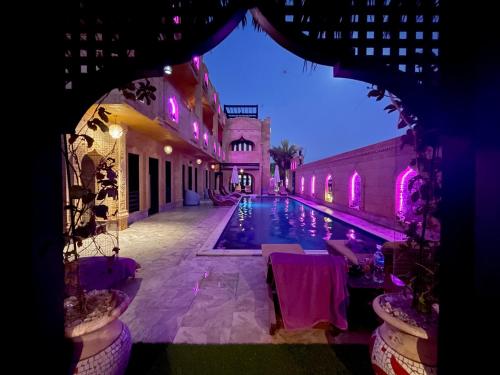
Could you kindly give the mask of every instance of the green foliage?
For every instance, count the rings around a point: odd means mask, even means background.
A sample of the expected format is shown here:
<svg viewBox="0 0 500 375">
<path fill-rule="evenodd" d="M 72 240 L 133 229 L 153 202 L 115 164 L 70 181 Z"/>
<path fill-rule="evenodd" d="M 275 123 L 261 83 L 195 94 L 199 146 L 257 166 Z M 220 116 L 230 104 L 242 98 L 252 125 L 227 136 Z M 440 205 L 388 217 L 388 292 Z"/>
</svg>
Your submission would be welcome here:
<svg viewBox="0 0 500 375">
<path fill-rule="evenodd" d="M 285 170 L 290 168 L 290 163 L 293 158 L 303 149 L 295 144 L 290 145 L 288 140 L 284 139 L 286 140 L 282 140 L 280 145 L 272 147 L 269 152 L 276 165 L 279 167 L 280 178 L 284 181 L 285 175 Z M 272 173 L 274 173 L 274 168 L 272 168 Z"/>
<path fill-rule="evenodd" d="M 440 146 L 437 134 L 426 128 L 419 122 L 419 118 L 403 105 L 402 101 L 378 86 L 373 86 L 367 96 L 374 97 L 378 100 L 388 96 L 392 102 L 383 109 L 390 113 L 398 110 L 399 116 L 397 127 L 401 129 L 407 128 L 407 132 L 401 138 L 401 148 L 407 145 L 414 146 L 416 157 L 408 163 L 418 174 L 409 181 L 408 189 L 413 191 L 411 195 L 415 216 L 410 222 L 400 222 L 404 226 L 407 237 L 405 245 L 406 251 L 412 252 L 416 260 L 411 274 L 403 278 L 413 293 L 413 304 L 416 309 L 424 313 L 430 312 L 432 304 L 438 302 L 438 295 L 439 269 L 438 256 L 440 245 L 440 228 L 441 182 L 442 175 L 441 168 Z"/>
</svg>

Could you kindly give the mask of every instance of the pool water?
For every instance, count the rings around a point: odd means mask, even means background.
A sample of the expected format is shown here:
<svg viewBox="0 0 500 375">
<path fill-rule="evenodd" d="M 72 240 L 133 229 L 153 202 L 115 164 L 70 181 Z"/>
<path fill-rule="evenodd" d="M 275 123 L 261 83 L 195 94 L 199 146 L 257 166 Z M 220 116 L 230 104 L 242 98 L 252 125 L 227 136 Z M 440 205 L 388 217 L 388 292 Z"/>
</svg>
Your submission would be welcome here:
<svg viewBox="0 0 500 375">
<path fill-rule="evenodd" d="M 325 240 L 334 239 L 347 239 L 349 234 L 354 234 L 355 238 L 359 240 L 366 252 L 374 252 L 377 244 L 383 244 L 385 240 L 358 228 L 334 218 L 288 197 L 243 197 L 217 242 L 214 249 L 260 249 L 263 243 L 279 244 L 298 243 L 305 249 L 315 250 L 326 249 Z"/>
</svg>

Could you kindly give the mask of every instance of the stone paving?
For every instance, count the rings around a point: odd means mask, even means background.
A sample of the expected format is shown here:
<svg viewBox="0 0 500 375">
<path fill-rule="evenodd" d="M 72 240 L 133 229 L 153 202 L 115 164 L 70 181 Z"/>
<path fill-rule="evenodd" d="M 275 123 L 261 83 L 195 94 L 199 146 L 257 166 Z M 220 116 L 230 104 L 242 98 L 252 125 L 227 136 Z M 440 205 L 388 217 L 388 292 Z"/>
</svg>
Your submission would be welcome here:
<svg viewBox="0 0 500 375">
<path fill-rule="evenodd" d="M 197 252 L 231 207 L 202 206 L 184 207 L 160 213 L 135 223 L 120 233 L 120 256 L 133 258 L 142 266 L 134 280 L 129 280 L 120 287 L 133 298 L 129 307 L 121 318 L 130 328 L 133 342 L 166 343 L 293 343 L 366 342 L 368 332 L 355 335 L 343 333 L 334 337 L 324 330 L 315 329 L 291 332 L 280 329 L 273 337 L 269 335 L 269 310 L 265 277 L 265 263 L 261 256 L 196 256 Z"/>
</svg>

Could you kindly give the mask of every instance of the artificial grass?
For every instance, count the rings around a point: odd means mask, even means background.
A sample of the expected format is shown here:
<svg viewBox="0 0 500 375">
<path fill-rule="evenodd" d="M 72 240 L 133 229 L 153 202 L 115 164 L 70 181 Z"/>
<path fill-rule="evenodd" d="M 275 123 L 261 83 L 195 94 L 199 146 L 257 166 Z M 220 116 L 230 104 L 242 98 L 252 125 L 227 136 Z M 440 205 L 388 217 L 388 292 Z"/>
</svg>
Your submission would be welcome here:
<svg viewBox="0 0 500 375">
<path fill-rule="evenodd" d="M 362 345 L 292 344 L 262 344 L 246 345 L 238 344 L 216 345 L 166 344 L 149 344 L 139 343 L 134 345 L 126 375 L 142 374 L 146 375 L 161 374 L 187 375 L 191 374 L 216 375 L 232 374 L 241 375 L 263 375 L 267 374 L 278 375 L 318 374 L 343 375 L 373 374 L 370 364 L 370 359 L 367 346 Z"/>
</svg>

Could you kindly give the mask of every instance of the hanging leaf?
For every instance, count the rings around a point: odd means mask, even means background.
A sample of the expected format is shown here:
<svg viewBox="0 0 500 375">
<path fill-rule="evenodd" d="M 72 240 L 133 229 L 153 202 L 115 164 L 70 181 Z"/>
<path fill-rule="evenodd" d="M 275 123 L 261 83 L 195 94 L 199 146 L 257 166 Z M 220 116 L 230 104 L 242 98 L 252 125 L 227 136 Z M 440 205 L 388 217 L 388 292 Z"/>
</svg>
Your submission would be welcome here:
<svg viewBox="0 0 500 375">
<path fill-rule="evenodd" d="M 406 128 L 404 127 L 408 126 L 406 122 L 404 120 L 401 114 L 398 120 L 397 127 L 399 129 Z"/>
<path fill-rule="evenodd" d="M 380 93 L 378 90 L 374 89 L 370 91 L 369 90 L 368 97 L 377 97 L 381 94 Z"/>
<path fill-rule="evenodd" d="M 107 194 L 107 193 L 106 189 L 101 189 L 97 195 L 97 200 L 101 200 L 105 199 L 105 198 Z"/>
<path fill-rule="evenodd" d="M 391 104 L 387 105 L 385 108 L 384 106 L 384 110 L 395 110 L 397 109 L 395 105 Z"/>
<path fill-rule="evenodd" d="M 135 101 L 137 99 L 135 93 L 127 90 L 123 90 L 125 91 L 122 91 L 122 93 L 126 99 L 132 100 Z"/>
<path fill-rule="evenodd" d="M 90 192 L 89 193 L 83 196 L 82 198 L 82 202 L 85 204 L 87 204 L 93 202 L 97 194 Z"/>
<path fill-rule="evenodd" d="M 94 140 L 93 138 L 87 135 L 84 134 L 80 136 L 82 137 L 86 140 L 88 148 L 92 148 Z"/>
<path fill-rule="evenodd" d="M 97 125 L 100 129 L 101 131 L 106 133 L 109 130 L 107 125 L 105 124 L 100 120 L 96 118 L 95 118 L 91 121 L 93 121 L 93 124 Z"/>
<path fill-rule="evenodd" d="M 96 124 L 94 124 L 93 120 L 88 120 L 87 123 L 87 127 L 92 130 L 94 131 L 98 129 L 97 128 Z"/>
<path fill-rule="evenodd" d="M 106 122 L 109 122 L 108 114 L 109 115 L 112 113 L 107 111 L 106 110 L 104 107 L 100 107 L 98 110 L 98 114 L 101 119 Z"/>
<path fill-rule="evenodd" d="M 102 219 L 107 219 L 108 207 L 109 206 L 103 205 L 97 205 L 93 207 L 93 211 L 97 217 L 104 218 Z"/>
<path fill-rule="evenodd" d="M 71 144 L 72 144 L 78 139 L 79 135 L 78 134 L 74 134 L 74 133 L 70 135 L 68 142 Z"/>
<path fill-rule="evenodd" d="M 107 196 L 113 199 L 118 199 L 118 190 L 115 188 L 108 188 L 107 191 Z"/>
<path fill-rule="evenodd" d="M 69 191 L 70 199 L 80 199 L 88 193 L 88 189 L 85 188 L 79 185 L 72 185 L 71 187 L 70 185 Z"/>
</svg>

